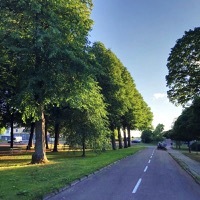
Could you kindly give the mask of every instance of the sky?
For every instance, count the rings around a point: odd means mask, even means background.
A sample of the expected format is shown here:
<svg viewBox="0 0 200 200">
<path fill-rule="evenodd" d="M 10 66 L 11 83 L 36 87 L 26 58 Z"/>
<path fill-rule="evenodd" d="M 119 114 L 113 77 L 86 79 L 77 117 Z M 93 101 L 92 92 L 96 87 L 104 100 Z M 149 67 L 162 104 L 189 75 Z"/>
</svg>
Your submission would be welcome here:
<svg viewBox="0 0 200 200">
<path fill-rule="evenodd" d="M 181 113 L 183 108 L 181 106 L 177 107 L 174 104 L 170 103 L 167 97 L 167 90 L 165 77 L 168 73 L 168 70 L 166 66 L 168 57 L 177 40 L 183 36 L 184 32 L 199 26 L 200 24 L 200 0 L 93 0 L 94 5 L 91 17 L 94 22 L 93 28 L 90 34 L 89 40 L 92 42 L 100 41 L 116 55 L 131 74 L 136 85 L 137 90 L 141 93 L 145 102 L 147 103 L 154 115 L 153 124 L 154 128 L 160 123 L 165 125 L 165 130 L 169 130 L 173 122 Z"/>
</svg>

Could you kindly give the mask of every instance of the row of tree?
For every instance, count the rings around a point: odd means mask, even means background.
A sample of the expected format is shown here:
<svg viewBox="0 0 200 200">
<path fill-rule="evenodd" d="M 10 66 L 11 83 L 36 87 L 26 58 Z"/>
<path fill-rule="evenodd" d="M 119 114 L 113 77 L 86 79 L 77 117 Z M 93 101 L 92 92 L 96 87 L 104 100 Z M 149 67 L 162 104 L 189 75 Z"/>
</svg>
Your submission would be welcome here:
<svg viewBox="0 0 200 200">
<path fill-rule="evenodd" d="M 121 136 L 120 131 L 122 127 L 124 131 L 124 147 L 130 146 L 130 129 L 145 129 L 151 126 L 153 116 L 151 111 L 136 88 L 135 84 L 130 74 L 113 52 L 105 47 L 101 42 L 96 42 L 91 46 L 88 40 L 88 34 L 91 29 L 93 22 L 90 18 L 90 14 L 92 9 L 92 0 L 73 0 L 69 1 L 61 0 L 35 0 L 31 1 L 23 0 L 0 1 L 1 14 L 0 29 L 0 97 L 1 113 L 0 118 L 2 126 L 10 123 L 11 129 L 15 121 L 19 124 L 23 122 L 30 126 L 35 127 L 36 140 L 35 147 L 35 151 L 32 157 L 32 163 L 48 162 L 45 151 L 45 133 L 49 130 L 55 132 L 55 143 L 54 147 L 56 152 L 59 135 L 60 132 L 65 133 L 69 141 L 81 144 L 83 148 L 83 157 L 85 154 L 85 147 L 86 143 L 93 144 L 104 149 L 111 138 L 112 144 L 112 148 L 116 149 L 114 130 L 117 129 L 119 137 L 119 147 L 122 148 Z M 128 131 L 128 141 L 126 141 L 126 128 Z M 13 141 L 13 132 L 11 132 L 11 138 Z"/>
</svg>

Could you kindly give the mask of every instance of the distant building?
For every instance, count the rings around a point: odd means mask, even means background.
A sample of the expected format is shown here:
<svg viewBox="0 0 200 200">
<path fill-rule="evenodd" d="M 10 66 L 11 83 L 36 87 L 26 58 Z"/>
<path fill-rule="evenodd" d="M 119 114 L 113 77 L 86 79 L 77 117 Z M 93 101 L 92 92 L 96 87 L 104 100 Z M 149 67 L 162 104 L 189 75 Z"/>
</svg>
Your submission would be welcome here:
<svg viewBox="0 0 200 200">
<path fill-rule="evenodd" d="M 14 127 L 13 129 L 13 133 L 14 137 L 19 136 L 21 136 L 23 141 L 28 141 L 29 139 L 30 133 L 30 129 L 23 127 Z M 11 128 L 9 128 L 11 127 L 7 128 L 5 132 L 2 134 L 0 134 L 0 138 L 1 140 L 5 140 L 6 141 L 11 140 Z M 51 134 L 47 133 L 48 136 L 47 137 L 49 141 L 49 135 Z M 33 140 L 35 140 L 35 133 L 33 136 Z"/>
<path fill-rule="evenodd" d="M 21 136 L 22 138 L 22 140 L 29 140 L 30 133 L 31 132 L 23 127 L 18 128 L 20 127 L 16 127 L 13 129 L 13 133 L 14 137 L 17 136 Z M 0 139 L 3 140 L 7 140 L 5 141 L 11 140 L 11 128 L 7 128 L 5 132 L 2 134 L 0 134 Z"/>
</svg>

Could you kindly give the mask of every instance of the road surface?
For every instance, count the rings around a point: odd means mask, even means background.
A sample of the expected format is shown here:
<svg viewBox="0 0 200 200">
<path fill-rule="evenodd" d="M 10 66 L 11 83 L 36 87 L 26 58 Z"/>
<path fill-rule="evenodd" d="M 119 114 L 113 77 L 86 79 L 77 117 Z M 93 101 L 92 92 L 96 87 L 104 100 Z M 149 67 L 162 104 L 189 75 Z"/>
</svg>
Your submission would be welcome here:
<svg viewBox="0 0 200 200">
<path fill-rule="evenodd" d="M 200 200 L 200 187 L 171 157 L 166 151 L 158 150 L 154 147 L 150 147 L 141 151 L 134 155 L 120 161 L 108 168 L 94 175 L 64 191 L 50 198 L 50 200 L 59 200 L 63 199 L 70 200 Z"/>
</svg>

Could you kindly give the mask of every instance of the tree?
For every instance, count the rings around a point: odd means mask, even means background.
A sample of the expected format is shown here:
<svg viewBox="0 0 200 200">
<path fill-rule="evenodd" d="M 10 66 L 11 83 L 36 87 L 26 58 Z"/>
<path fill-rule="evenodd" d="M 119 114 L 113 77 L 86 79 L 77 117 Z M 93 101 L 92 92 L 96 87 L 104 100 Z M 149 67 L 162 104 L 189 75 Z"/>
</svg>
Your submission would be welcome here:
<svg viewBox="0 0 200 200">
<path fill-rule="evenodd" d="M 77 123 L 73 124 L 77 127 L 74 127 L 76 131 L 79 135 L 81 139 L 83 150 L 83 158 L 85 155 L 85 144 L 87 140 L 91 142 L 91 143 L 95 143 L 95 142 L 100 144 L 100 147 L 103 147 L 107 139 L 110 135 L 110 133 L 108 129 L 108 120 L 107 105 L 104 101 L 104 98 L 100 91 L 101 91 L 101 88 L 97 85 L 98 83 L 94 81 L 91 77 L 87 77 L 87 82 L 83 85 L 77 89 L 76 96 L 74 93 L 73 103 L 71 103 L 71 108 L 75 102 L 75 105 L 80 105 L 75 107 L 78 109 L 75 113 L 75 117 L 73 117 L 73 120 Z"/>
<path fill-rule="evenodd" d="M 94 57 L 93 62 L 94 69 L 94 73 L 96 77 L 96 79 L 102 89 L 101 93 L 102 93 L 105 99 L 105 103 L 107 104 L 107 109 L 109 121 L 109 126 L 111 131 L 111 135 L 112 147 L 114 151 L 116 148 L 115 138 L 114 131 L 119 125 L 121 119 L 120 119 L 125 109 L 124 95 L 123 87 L 122 70 L 124 67 L 120 61 L 112 51 L 108 49 L 106 49 L 104 45 L 100 42 L 95 42 L 97 43 L 94 43 L 90 51 L 91 58 L 92 57 Z"/>
<path fill-rule="evenodd" d="M 152 131 L 150 130 L 144 130 L 141 135 L 142 142 L 145 143 L 150 143 L 152 140 Z"/>
<path fill-rule="evenodd" d="M 198 140 L 200 137 L 200 130 L 199 126 L 200 122 L 200 111 L 199 113 L 200 107 L 200 100 L 199 98 L 195 98 L 191 106 L 184 109 L 182 113 L 175 122 L 172 130 L 172 134 L 171 135 L 172 139 L 180 141 L 186 141 L 188 142 L 192 140 Z"/>
<path fill-rule="evenodd" d="M 163 135 L 164 125 L 159 123 L 156 127 L 154 131 L 153 130 L 152 139 L 155 141 L 163 140 Z"/>
<path fill-rule="evenodd" d="M 15 89 L 16 93 L 11 97 L 11 101 L 20 111 L 23 115 L 24 120 L 31 118 L 35 121 L 36 141 L 35 152 L 32 157 L 32 163 L 38 163 L 47 162 L 45 150 L 45 120 L 44 115 L 46 107 L 60 104 L 64 99 L 67 100 L 69 91 L 71 90 L 70 83 L 77 80 L 78 74 L 84 71 L 86 65 L 81 58 L 84 55 L 88 32 L 91 29 L 92 21 L 89 17 L 92 6 L 91 0 L 82 1 L 73 0 L 69 2 L 64 0 L 50 1 L 35 0 L 31 1 L 22 0 L 20 1 L 11 0 L 9 1 L 0 1 L 0 7 L 1 11 L 0 16 L 1 19 L 0 24 L 0 49 L 2 49 L 3 64 L 12 67 L 12 76 L 16 78 L 15 83 L 16 87 Z M 10 80 L 6 79 L 7 83 Z"/>
<path fill-rule="evenodd" d="M 186 31 L 184 36 L 180 39 L 178 39 L 175 45 L 172 49 L 169 57 L 167 65 L 169 72 L 166 77 L 167 83 L 168 88 L 169 86 L 168 95 L 170 101 L 176 104 L 183 104 L 183 105 L 192 100 L 196 97 L 200 95 L 200 29 L 199 27 L 192 30 Z"/>
<path fill-rule="evenodd" d="M 153 116 L 153 115 L 146 103 L 139 92 L 136 88 L 136 86 L 129 72 L 124 68 L 123 78 L 124 86 L 123 84 L 124 90 L 124 100 L 126 111 L 123 115 L 121 119 L 122 119 L 122 124 L 124 129 L 127 128 L 128 136 L 128 147 L 132 146 L 131 145 L 131 139 L 130 135 L 131 130 L 144 130 L 150 128 L 152 122 Z"/>
</svg>

